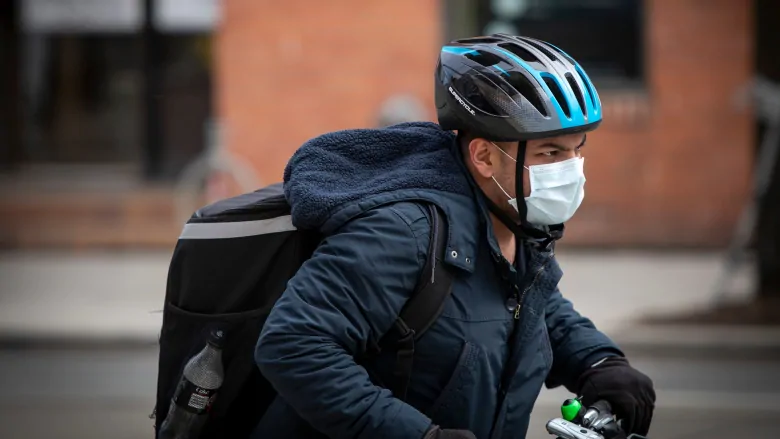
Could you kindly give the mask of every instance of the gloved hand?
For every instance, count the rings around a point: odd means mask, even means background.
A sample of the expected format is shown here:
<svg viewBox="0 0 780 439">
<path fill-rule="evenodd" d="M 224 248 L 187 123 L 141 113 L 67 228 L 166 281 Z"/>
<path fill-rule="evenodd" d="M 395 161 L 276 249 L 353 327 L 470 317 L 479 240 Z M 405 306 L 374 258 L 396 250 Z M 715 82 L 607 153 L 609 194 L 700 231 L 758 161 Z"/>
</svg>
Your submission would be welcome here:
<svg viewBox="0 0 780 439">
<path fill-rule="evenodd" d="M 647 435 L 652 419 L 656 396 L 651 379 L 631 366 L 624 357 L 610 357 L 586 370 L 580 377 L 577 384 L 578 393 L 582 398 L 582 403 L 586 408 L 599 400 L 604 400 L 610 403 L 613 412 L 622 423 L 622 428 L 627 435 L 634 434 Z"/>
<path fill-rule="evenodd" d="M 423 439 L 477 439 L 475 435 L 471 431 L 465 430 L 460 430 L 442 429 L 435 425 L 433 425 L 427 432 Z"/>
</svg>

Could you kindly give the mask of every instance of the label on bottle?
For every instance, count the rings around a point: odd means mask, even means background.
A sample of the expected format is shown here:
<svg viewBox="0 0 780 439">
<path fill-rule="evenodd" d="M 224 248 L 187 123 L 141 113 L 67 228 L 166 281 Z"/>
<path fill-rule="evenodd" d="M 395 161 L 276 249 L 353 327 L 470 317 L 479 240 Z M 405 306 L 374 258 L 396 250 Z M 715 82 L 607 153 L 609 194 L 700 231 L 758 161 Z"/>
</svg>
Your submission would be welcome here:
<svg viewBox="0 0 780 439">
<path fill-rule="evenodd" d="M 208 389 L 202 388 L 192 383 L 186 379 L 182 379 L 176 391 L 174 399 L 176 405 L 196 414 L 200 414 L 209 411 L 217 395 L 217 389 Z"/>
</svg>

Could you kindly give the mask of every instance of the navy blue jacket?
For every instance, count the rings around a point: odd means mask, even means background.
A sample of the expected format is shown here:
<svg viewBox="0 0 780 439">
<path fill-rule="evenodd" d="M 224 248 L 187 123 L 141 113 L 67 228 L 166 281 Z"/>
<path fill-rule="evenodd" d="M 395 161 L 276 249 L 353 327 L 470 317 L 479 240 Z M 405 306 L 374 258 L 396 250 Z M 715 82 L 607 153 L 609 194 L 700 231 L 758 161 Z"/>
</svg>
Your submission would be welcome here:
<svg viewBox="0 0 780 439">
<path fill-rule="evenodd" d="M 328 237 L 293 278 L 268 319 L 256 347 L 256 363 L 280 394 L 258 427 L 257 438 L 301 438 L 421 439 L 432 422 L 444 428 L 469 429 L 480 439 L 524 439 L 531 411 L 543 384 L 573 388 L 581 371 L 606 355 L 622 355 L 617 346 L 575 310 L 556 287 L 562 274 L 551 249 L 536 249 L 526 244 L 518 270 L 502 258 L 482 196 L 478 193 L 460 160 L 454 136 L 431 123 L 414 123 L 378 130 L 353 130 L 331 133 L 309 141 L 295 153 L 285 172 L 285 189 L 296 227 L 319 229 Z M 372 382 L 366 368 L 382 380 L 391 377 L 394 357 L 390 352 L 363 366 L 355 362 L 388 331 L 413 290 L 428 255 L 430 219 L 421 201 L 433 202 L 443 210 L 449 223 L 446 263 L 455 276 L 453 291 L 440 318 L 418 342 L 406 403 Z M 514 319 L 514 293 L 522 296 L 520 318 Z"/>
</svg>

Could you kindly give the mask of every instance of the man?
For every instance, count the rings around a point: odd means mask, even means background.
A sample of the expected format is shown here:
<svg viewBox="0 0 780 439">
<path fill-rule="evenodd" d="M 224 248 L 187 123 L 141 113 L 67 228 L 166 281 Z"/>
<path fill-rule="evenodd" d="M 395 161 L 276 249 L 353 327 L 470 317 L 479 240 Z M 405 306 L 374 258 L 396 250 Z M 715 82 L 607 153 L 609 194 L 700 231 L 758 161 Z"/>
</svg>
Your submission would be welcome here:
<svg viewBox="0 0 780 439">
<path fill-rule="evenodd" d="M 656 399 L 650 379 L 631 367 L 617 346 L 575 310 L 556 287 L 562 274 L 554 258 L 553 244 L 582 201 L 584 181 L 582 153 L 587 133 L 601 122 L 601 105 L 594 87 L 578 63 L 551 44 L 527 38 L 495 35 L 454 42 L 442 49 L 435 77 L 439 126 L 428 123 L 403 124 L 379 130 L 352 130 L 326 134 L 307 143 L 296 152 L 285 172 L 285 189 L 296 227 L 318 229 L 325 237 L 311 259 L 299 269 L 269 317 L 256 347 L 256 363 L 280 395 L 257 428 L 257 438 L 486 438 L 518 439 L 526 436 L 531 410 L 544 382 L 551 387 L 562 385 L 582 397 L 585 404 L 608 400 L 627 433 L 647 433 Z M 376 384 L 393 378 L 391 355 L 358 364 L 358 360 L 388 331 L 412 293 L 428 255 L 431 221 L 424 203 L 433 203 L 445 213 L 449 229 L 443 267 L 454 275 L 453 289 L 440 317 L 418 341 L 407 396 L 403 401 Z"/>
</svg>

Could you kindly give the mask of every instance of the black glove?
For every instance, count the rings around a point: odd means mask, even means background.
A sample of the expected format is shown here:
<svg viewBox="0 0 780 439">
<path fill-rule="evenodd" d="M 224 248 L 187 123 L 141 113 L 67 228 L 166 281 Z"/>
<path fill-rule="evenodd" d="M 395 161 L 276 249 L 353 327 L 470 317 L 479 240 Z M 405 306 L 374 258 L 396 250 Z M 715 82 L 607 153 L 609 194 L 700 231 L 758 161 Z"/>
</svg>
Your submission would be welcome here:
<svg viewBox="0 0 780 439">
<path fill-rule="evenodd" d="M 437 426 L 433 425 L 427 432 L 423 439 L 477 439 L 475 435 L 471 431 L 465 430 L 457 430 L 441 429 Z"/>
<path fill-rule="evenodd" d="M 631 366 L 624 357 L 610 357 L 602 362 L 586 370 L 580 377 L 577 384 L 578 393 L 582 398 L 583 406 L 588 407 L 600 400 L 604 400 L 610 403 L 613 412 L 622 423 L 622 427 L 626 434 L 647 435 L 652 419 L 656 396 L 651 379 Z"/>
</svg>

